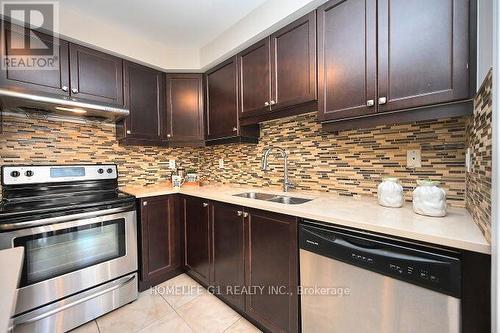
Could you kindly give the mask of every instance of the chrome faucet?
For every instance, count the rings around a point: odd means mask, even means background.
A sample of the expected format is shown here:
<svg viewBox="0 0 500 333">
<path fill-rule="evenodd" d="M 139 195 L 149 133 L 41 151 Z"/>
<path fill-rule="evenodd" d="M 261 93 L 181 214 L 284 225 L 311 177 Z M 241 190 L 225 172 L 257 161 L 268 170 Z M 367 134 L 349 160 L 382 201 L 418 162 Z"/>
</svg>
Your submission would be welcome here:
<svg viewBox="0 0 500 333">
<path fill-rule="evenodd" d="M 264 151 L 261 163 L 261 169 L 266 172 L 269 168 L 268 161 L 269 154 L 270 155 L 273 150 L 277 150 L 281 155 L 284 159 L 284 168 L 283 191 L 285 192 L 289 192 L 287 191 L 295 186 L 289 181 L 288 172 L 288 156 L 287 152 L 283 149 L 279 147 L 270 147 L 265 150 Z"/>
</svg>

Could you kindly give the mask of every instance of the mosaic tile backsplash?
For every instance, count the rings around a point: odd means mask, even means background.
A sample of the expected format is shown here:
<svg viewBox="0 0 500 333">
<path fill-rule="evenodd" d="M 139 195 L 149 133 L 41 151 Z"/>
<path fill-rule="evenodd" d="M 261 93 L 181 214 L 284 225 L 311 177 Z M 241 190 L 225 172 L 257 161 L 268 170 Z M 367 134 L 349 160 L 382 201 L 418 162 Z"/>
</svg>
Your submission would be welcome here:
<svg viewBox="0 0 500 333">
<path fill-rule="evenodd" d="M 379 126 L 374 128 L 341 132 L 337 135 L 322 132 L 320 124 L 315 121 L 316 114 L 312 113 L 285 119 L 267 122 L 261 125 L 261 138 L 258 145 L 215 146 L 206 148 L 201 158 L 205 172 L 218 182 L 248 184 L 259 186 L 280 185 L 283 178 L 283 159 L 277 155 L 270 157 L 270 170 L 266 172 L 260 170 L 262 152 L 266 147 L 279 146 L 289 151 L 289 170 L 291 181 L 295 184 L 297 189 L 326 191 L 348 196 L 369 195 L 375 197 L 378 185 L 384 176 L 399 177 L 405 190 L 405 197 L 409 202 L 418 178 L 429 178 L 440 181 L 448 196 L 448 202 L 455 206 L 464 206 L 465 186 L 464 154 L 465 132 L 465 118 L 455 118 L 393 126 Z M 422 159 L 422 167 L 414 169 L 406 168 L 406 153 L 407 149 L 421 149 Z M 218 169 L 218 161 L 222 157 L 225 162 L 225 170 Z"/>
<path fill-rule="evenodd" d="M 120 180 L 121 185 L 133 183 L 156 183 L 165 179 L 168 168 L 168 159 L 172 158 L 182 161 L 185 167 L 197 166 L 199 162 L 196 154 L 187 149 L 169 149 L 154 147 L 130 146 L 119 146 L 115 136 L 115 126 L 107 124 L 87 124 L 36 119 L 4 116 L 3 134 L 0 134 L 0 165 L 9 164 L 54 164 L 99 163 L 115 163 L 119 166 Z"/>
<path fill-rule="evenodd" d="M 0 135 L 0 164 L 95 163 L 116 163 L 119 167 L 121 184 L 155 183 L 165 179 L 169 159 L 174 158 L 185 168 L 195 167 L 207 180 L 215 182 L 244 184 L 261 187 L 270 186 L 280 186 L 283 176 L 283 160 L 276 155 L 270 158 L 270 170 L 266 172 L 260 171 L 260 163 L 263 150 L 269 146 L 279 146 L 290 151 L 289 166 L 291 181 L 296 184 L 297 189 L 326 191 L 348 196 L 370 195 L 375 196 L 378 183 L 386 176 L 399 177 L 405 189 L 405 197 L 409 201 L 418 178 L 429 178 L 440 181 L 447 193 L 449 205 L 465 207 L 465 118 L 454 118 L 392 126 L 380 126 L 368 129 L 345 131 L 335 134 L 322 133 L 320 124 L 315 121 L 315 113 L 267 122 L 261 125 L 261 139 L 258 145 L 227 145 L 203 148 L 191 148 L 125 147 L 117 144 L 114 126 L 99 124 L 87 124 L 5 116 L 4 121 L 4 133 Z M 414 169 L 406 168 L 406 153 L 407 149 L 422 149 L 422 167 Z M 218 168 L 220 158 L 224 159 L 225 169 Z"/>
<path fill-rule="evenodd" d="M 471 150 L 471 171 L 466 174 L 466 196 L 467 208 L 487 239 L 491 241 L 491 188 L 492 166 L 492 132 L 491 128 L 492 116 L 492 72 L 490 71 L 482 85 L 474 101 L 474 115 L 467 125 L 467 145 Z"/>
</svg>

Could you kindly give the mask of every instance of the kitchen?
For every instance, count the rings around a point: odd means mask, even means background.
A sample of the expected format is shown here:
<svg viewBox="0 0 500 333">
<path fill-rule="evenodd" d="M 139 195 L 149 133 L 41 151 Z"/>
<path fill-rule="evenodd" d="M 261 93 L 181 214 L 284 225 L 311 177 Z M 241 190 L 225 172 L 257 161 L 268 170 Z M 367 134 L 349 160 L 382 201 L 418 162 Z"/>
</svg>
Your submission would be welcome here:
<svg viewBox="0 0 500 333">
<path fill-rule="evenodd" d="M 3 284 L 0 330 L 19 332 L 342 332 L 497 332 L 497 291 L 495 174 L 498 53 L 496 43 L 498 3 L 488 0 L 454 0 L 422 1 L 382 0 L 285 1 L 281 0 L 156 2 L 70 0 L 62 2 L 47 1 L 32 8 L 21 0 L 2 3 L 2 67 L 0 71 L 2 200 L 0 207 L 0 262 L 9 269 L 0 274 Z M 37 68 L 21 68 L 32 57 L 41 57 Z M 44 16 L 44 23 L 36 22 L 34 11 Z"/>
</svg>

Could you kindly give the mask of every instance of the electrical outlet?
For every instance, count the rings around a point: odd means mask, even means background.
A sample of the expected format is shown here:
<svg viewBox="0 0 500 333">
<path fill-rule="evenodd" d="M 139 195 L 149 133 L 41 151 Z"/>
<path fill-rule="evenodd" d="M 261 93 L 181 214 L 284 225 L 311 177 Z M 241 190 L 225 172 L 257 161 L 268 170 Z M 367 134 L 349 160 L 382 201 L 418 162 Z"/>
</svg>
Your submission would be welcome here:
<svg viewBox="0 0 500 333">
<path fill-rule="evenodd" d="M 471 149 L 467 147 L 465 159 L 466 169 L 467 172 L 471 172 Z"/>
<path fill-rule="evenodd" d="M 408 150 L 407 153 L 407 167 L 410 168 L 416 168 L 421 167 L 421 150 L 419 149 L 415 149 L 413 150 Z"/>
<path fill-rule="evenodd" d="M 224 169 L 224 160 L 225 159 L 221 158 L 218 160 L 219 168 L 220 169 Z"/>
<path fill-rule="evenodd" d="M 169 169 L 170 169 L 174 170 L 176 167 L 176 160 L 174 159 L 170 159 L 169 162 Z"/>
</svg>

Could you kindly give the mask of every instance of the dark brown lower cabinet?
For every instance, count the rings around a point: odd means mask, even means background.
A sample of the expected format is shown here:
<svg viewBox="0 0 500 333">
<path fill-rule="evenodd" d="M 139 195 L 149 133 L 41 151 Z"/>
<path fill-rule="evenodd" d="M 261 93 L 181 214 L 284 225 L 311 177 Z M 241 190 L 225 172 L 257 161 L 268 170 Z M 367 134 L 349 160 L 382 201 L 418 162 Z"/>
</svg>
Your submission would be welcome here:
<svg viewBox="0 0 500 333">
<path fill-rule="evenodd" d="M 298 332 L 298 298 L 297 294 L 298 278 L 297 218 L 274 213 L 250 209 L 246 209 L 245 228 L 246 241 L 245 248 L 245 284 L 250 287 L 255 286 L 263 287 L 262 293 L 250 294 L 246 296 L 246 314 L 266 329 L 272 332 Z"/>
<path fill-rule="evenodd" d="M 180 273 L 181 268 L 180 261 L 180 233 L 178 220 L 175 215 L 175 196 L 170 195 L 166 196 L 162 196 L 139 199 L 140 211 L 139 225 L 140 243 L 139 251 L 140 253 L 140 276 L 139 289 L 142 291 L 150 287 L 158 284 Z"/>
<path fill-rule="evenodd" d="M 183 230 L 183 265 L 185 270 L 192 276 L 201 283 L 207 287 L 210 283 L 210 274 L 211 270 L 210 251 L 211 242 L 209 205 L 208 200 L 194 197 L 183 196 L 181 199 L 181 211 Z"/>
<path fill-rule="evenodd" d="M 244 285 L 244 235 L 243 228 L 244 224 L 242 207 L 216 202 L 212 203 L 212 265 L 211 284 L 220 297 L 243 312 L 245 299 L 241 289 Z"/>
</svg>

